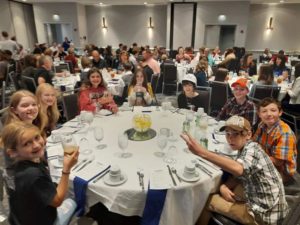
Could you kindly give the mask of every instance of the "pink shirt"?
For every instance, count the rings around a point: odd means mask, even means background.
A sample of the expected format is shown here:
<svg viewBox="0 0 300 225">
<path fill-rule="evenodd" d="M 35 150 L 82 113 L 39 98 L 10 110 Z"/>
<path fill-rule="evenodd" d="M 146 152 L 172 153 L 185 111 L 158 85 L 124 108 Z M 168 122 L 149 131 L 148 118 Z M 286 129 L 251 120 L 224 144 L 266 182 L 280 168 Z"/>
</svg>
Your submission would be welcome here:
<svg viewBox="0 0 300 225">
<path fill-rule="evenodd" d="M 152 69 L 154 74 L 156 74 L 160 73 L 160 66 L 158 62 L 152 58 L 151 58 L 146 61 L 146 62 L 148 66 Z"/>
</svg>

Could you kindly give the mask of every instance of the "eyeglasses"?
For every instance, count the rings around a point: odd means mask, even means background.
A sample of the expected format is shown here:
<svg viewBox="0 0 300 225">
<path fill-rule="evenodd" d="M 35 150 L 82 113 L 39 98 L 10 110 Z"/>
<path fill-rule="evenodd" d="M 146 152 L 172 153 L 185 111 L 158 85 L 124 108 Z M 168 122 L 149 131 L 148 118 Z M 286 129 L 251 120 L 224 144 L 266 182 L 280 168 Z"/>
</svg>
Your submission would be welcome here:
<svg viewBox="0 0 300 225">
<path fill-rule="evenodd" d="M 246 88 L 234 88 L 233 91 L 235 92 L 239 92 L 237 91 L 241 92 L 246 90 Z"/>
<path fill-rule="evenodd" d="M 226 138 L 227 137 L 231 137 L 235 138 L 241 134 L 241 132 L 233 132 L 225 131 Z"/>
</svg>

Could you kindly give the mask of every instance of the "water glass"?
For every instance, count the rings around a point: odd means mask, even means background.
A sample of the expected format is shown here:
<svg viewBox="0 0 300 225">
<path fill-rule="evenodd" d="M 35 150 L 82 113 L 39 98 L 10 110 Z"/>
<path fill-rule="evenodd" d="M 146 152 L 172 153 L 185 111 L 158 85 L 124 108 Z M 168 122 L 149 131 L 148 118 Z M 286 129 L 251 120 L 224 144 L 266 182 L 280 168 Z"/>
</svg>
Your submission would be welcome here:
<svg viewBox="0 0 300 225">
<path fill-rule="evenodd" d="M 119 148 L 123 151 L 120 156 L 120 158 L 128 158 L 132 156 L 132 154 L 127 152 L 126 153 L 126 149 L 128 146 L 128 137 L 127 133 L 126 133 L 123 132 L 118 135 L 118 142 Z"/>
<path fill-rule="evenodd" d="M 173 164 L 177 162 L 176 158 L 175 160 L 175 155 L 177 154 L 177 150 L 176 146 L 173 146 L 173 145 L 169 147 L 167 151 L 166 155 L 164 159 L 164 163 L 165 162 L 169 164 Z"/>
<path fill-rule="evenodd" d="M 94 129 L 94 133 L 93 131 L 95 139 L 99 142 L 101 142 L 102 139 L 103 141 L 104 135 L 104 131 L 102 127 L 95 127 Z M 107 147 L 107 145 L 105 144 L 100 144 L 95 147 L 100 150 L 101 150 Z"/>
<path fill-rule="evenodd" d="M 159 134 L 158 136 L 157 134 L 157 145 L 160 149 L 160 152 L 155 152 L 154 155 L 158 157 L 164 157 L 165 155 L 164 151 L 163 151 L 164 149 L 167 145 L 167 137 L 164 135 Z"/>
</svg>

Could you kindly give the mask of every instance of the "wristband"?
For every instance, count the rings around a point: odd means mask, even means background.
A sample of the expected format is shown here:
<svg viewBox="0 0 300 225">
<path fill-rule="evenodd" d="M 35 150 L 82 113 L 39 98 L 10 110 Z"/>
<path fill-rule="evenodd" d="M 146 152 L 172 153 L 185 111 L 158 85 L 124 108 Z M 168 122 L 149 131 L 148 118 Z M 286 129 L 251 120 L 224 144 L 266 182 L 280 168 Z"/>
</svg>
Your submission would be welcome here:
<svg viewBox="0 0 300 225">
<path fill-rule="evenodd" d="M 66 172 L 62 171 L 62 175 L 69 175 L 70 173 L 71 172 Z"/>
</svg>

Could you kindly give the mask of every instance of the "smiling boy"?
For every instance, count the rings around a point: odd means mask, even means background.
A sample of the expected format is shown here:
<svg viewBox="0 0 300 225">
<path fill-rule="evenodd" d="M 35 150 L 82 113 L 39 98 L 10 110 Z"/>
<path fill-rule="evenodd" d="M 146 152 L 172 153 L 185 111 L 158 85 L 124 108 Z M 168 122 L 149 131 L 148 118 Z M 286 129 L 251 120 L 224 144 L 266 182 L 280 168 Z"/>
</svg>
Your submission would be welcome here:
<svg viewBox="0 0 300 225">
<path fill-rule="evenodd" d="M 283 185 L 280 175 L 269 158 L 257 143 L 251 141 L 251 125 L 245 118 L 238 116 L 233 116 L 226 121 L 225 126 L 221 127 L 220 131 L 225 131 L 227 141 L 233 150 L 239 151 L 236 160 L 225 157 L 209 151 L 202 146 L 193 138 L 188 134 L 181 135 L 186 142 L 190 150 L 195 154 L 217 165 L 232 175 L 225 183 L 220 186 L 220 195 L 214 195 L 209 205 L 211 210 L 216 211 L 234 219 L 242 223 L 251 224 L 281 224 L 288 211 L 287 203 L 286 203 Z M 235 205 L 237 208 L 235 216 L 228 214 L 229 209 L 224 211 L 215 209 L 229 204 L 229 208 L 238 201 L 240 196 L 236 195 L 233 190 L 240 182 L 245 192 L 245 199 L 246 203 Z"/>
<path fill-rule="evenodd" d="M 269 156 L 275 166 L 280 173 L 282 177 L 284 184 L 287 185 L 294 182 L 293 176 L 294 176 L 296 169 L 297 150 L 296 147 L 296 138 L 293 132 L 289 126 L 281 120 L 279 119 L 282 114 L 282 109 L 280 103 L 276 100 L 272 98 L 264 98 L 260 103 L 258 107 L 258 114 L 261 120 L 257 130 L 253 137 L 254 141 L 258 142 Z"/>
</svg>

